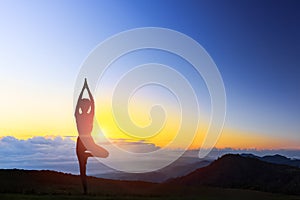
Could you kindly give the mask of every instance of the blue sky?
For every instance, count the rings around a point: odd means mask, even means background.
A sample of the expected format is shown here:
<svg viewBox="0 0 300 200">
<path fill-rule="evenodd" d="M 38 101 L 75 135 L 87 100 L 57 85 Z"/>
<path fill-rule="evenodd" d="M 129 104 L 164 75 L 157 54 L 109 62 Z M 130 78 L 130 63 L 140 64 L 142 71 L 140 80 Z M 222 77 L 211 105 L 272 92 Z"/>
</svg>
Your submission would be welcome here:
<svg viewBox="0 0 300 200">
<path fill-rule="evenodd" d="M 181 32 L 193 38 L 203 46 L 215 61 L 222 75 L 226 89 L 228 106 L 227 110 L 226 127 L 243 131 L 254 132 L 272 137 L 285 138 L 295 141 L 300 141 L 300 74 L 300 23 L 299 2 L 293 1 L 148 1 L 0 1 L 0 25 L 1 31 L 0 44 L 0 60 L 1 88 L 3 96 L 1 108 L 5 116 L 1 119 L 5 124 L 18 123 L 22 126 L 21 120 L 28 117 L 21 113 L 33 112 L 30 124 L 39 123 L 38 115 L 53 116 L 61 114 L 57 111 L 49 110 L 42 112 L 44 104 L 59 110 L 64 109 L 66 114 L 72 112 L 72 99 L 74 83 L 81 64 L 91 50 L 99 43 L 110 36 L 129 29 L 148 26 L 155 26 L 173 29 Z M 2 137 L 14 129 L 11 125 L 2 125 L 1 130 Z M 58 124 L 55 118 L 47 118 L 49 128 Z M 22 105 L 22 101 L 29 101 L 40 111 L 32 111 L 32 105 Z M 62 129 L 52 131 L 61 131 L 61 135 L 67 135 L 68 130 Z M 12 107 L 21 112 L 7 110 Z M 54 101 L 58 96 L 61 100 Z M 13 97 L 13 101 L 6 97 Z"/>
</svg>

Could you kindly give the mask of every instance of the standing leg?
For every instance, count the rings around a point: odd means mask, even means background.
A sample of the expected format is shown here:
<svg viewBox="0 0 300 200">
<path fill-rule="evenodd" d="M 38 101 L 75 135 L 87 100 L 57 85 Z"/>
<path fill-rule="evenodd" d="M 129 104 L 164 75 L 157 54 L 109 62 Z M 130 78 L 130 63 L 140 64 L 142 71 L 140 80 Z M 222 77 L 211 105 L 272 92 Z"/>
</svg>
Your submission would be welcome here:
<svg viewBox="0 0 300 200">
<path fill-rule="evenodd" d="M 87 194 L 87 188 L 86 171 L 86 166 L 88 157 L 85 152 L 86 150 L 86 149 L 79 137 L 78 138 L 77 140 L 76 151 L 79 163 L 80 173 L 81 181 L 83 186 L 84 194 Z"/>
<path fill-rule="evenodd" d="M 84 155 L 83 154 L 83 158 L 79 159 L 79 163 L 80 171 L 81 181 L 83 186 L 84 194 L 87 194 L 87 187 L 86 172 L 87 157 Z"/>
</svg>

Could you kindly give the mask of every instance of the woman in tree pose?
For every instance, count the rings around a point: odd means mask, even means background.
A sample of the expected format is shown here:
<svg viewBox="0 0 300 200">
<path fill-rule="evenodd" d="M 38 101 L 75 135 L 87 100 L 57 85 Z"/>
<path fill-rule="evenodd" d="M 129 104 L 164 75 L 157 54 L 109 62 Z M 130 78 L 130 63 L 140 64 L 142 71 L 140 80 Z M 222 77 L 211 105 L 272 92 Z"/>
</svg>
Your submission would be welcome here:
<svg viewBox="0 0 300 200">
<path fill-rule="evenodd" d="M 80 174 L 83 187 L 84 191 L 84 194 L 88 194 L 87 193 L 86 166 L 88 157 L 98 157 L 105 158 L 109 155 L 108 151 L 101 147 L 96 144 L 95 143 L 91 135 L 93 127 L 94 112 L 94 100 L 89 88 L 87 84 L 87 80 L 85 79 L 84 85 L 79 96 L 76 107 L 75 112 L 75 116 L 76 120 L 77 128 L 79 135 L 77 139 L 76 152 L 78 158 L 80 170 Z M 82 98 L 85 88 L 87 91 L 90 99 Z"/>
</svg>

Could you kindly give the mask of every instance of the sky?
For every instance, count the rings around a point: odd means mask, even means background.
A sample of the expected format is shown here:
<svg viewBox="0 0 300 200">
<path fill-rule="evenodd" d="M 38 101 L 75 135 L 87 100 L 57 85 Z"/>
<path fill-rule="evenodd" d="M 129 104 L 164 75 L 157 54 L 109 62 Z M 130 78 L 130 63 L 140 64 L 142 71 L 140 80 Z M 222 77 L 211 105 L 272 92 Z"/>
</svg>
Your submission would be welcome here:
<svg viewBox="0 0 300 200">
<path fill-rule="evenodd" d="M 299 149 L 300 139 L 300 20 L 299 1 L 236 1 L 232 0 L 220 1 L 69 1 L 12 1 L 0 0 L 0 88 L 1 94 L 0 113 L 0 137 L 12 136 L 16 140 L 27 141 L 36 137 L 76 138 L 77 134 L 73 111 L 73 95 L 76 79 L 82 64 L 89 54 L 96 46 L 107 38 L 120 32 L 135 28 L 148 27 L 161 27 L 175 30 L 186 34 L 203 46 L 216 63 L 224 82 L 227 100 L 226 120 L 222 134 L 215 147 L 222 148 Z M 102 128 L 108 132 L 108 136 L 117 139 L 125 139 L 120 134 L 110 135 L 110 131 L 116 133 L 115 125 L 104 112 L 101 119 Z M 140 63 L 151 60 L 146 51 L 123 59 L 123 64 Z M 147 124 L 146 115 L 133 109 L 133 118 L 141 124 Z M 182 61 L 175 62 L 169 54 L 155 60 L 176 65 Z M 162 140 L 170 138 L 173 135 L 146 141 L 156 146 L 164 146 Z M 109 71 L 107 90 L 113 83 L 113 76 L 122 71 Z M 173 67 L 183 73 L 188 74 L 187 79 L 192 79 L 193 73 L 184 68 L 181 66 Z M 153 93 L 149 87 L 148 94 L 154 94 L 150 100 L 156 101 L 161 100 L 160 92 Z M 192 83 L 198 95 L 202 99 L 202 87 L 196 82 Z M 203 135 L 199 135 L 191 148 L 199 148 Z M 209 104 L 201 104 L 204 113 L 209 112 Z M 141 94 L 137 99 L 146 102 Z M 151 58 L 159 52 L 153 52 L 149 54 Z M 164 98 L 165 104 L 173 98 Z M 203 97 L 203 102 L 208 102 L 207 97 Z M 138 57 L 140 62 L 134 63 Z"/>
</svg>

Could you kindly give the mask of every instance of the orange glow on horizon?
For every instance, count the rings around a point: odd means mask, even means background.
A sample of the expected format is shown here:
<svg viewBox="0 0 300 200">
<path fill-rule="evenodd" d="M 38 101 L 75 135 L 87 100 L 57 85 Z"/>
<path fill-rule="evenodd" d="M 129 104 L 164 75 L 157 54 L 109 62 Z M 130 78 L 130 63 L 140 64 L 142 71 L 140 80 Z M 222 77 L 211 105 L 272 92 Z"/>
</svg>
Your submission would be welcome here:
<svg viewBox="0 0 300 200">
<path fill-rule="evenodd" d="M 58 136 L 76 138 L 78 134 L 76 128 L 75 120 L 73 114 L 73 110 L 72 106 L 64 104 L 57 104 L 58 108 L 52 105 L 50 110 L 44 111 L 42 116 L 39 110 L 27 115 L 26 113 L 30 113 L 28 108 L 24 108 L 25 113 L 22 112 L 17 115 L 12 115 L 8 108 L 4 109 L 4 114 L 8 114 L 6 116 L 1 118 L 0 137 L 8 136 L 12 136 L 18 139 L 27 139 L 36 136 L 49 137 L 54 137 Z M 257 149 L 300 149 L 299 145 L 295 140 L 269 136 L 266 134 L 262 134 L 232 129 L 225 127 L 216 144 L 215 147 L 220 148 L 226 148 L 228 147 L 238 149 L 254 148 Z M 133 139 L 125 135 L 120 131 L 111 117 L 110 110 L 101 109 L 100 115 L 96 114 L 95 118 L 99 119 L 101 127 L 106 137 L 117 140 L 121 139 L 131 141 L 139 141 L 142 139 Z M 171 125 L 168 125 L 166 130 L 161 132 L 156 137 L 147 138 L 143 141 L 150 143 L 154 143 L 156 146 L 163 147 L 167 145 L 176 135 L 178 127 L 171 124 L 178 124 L 178 119 L 174 118 L 169 121 Z M 200 148 L 205 136 L 207 129 L 207 125 L 203 124 L 199 126 L 198 133 L 191 144 L 190 149 L 196 149 Z M 150 123 L 149 119 L 142 113 L 137 112 L 134 118 L 138 124 L 146 125 Z M 180 143 L 173 147 L 181 148 Z M 59 110 L 64 108 L 65 112 Z"/>
</svg>

